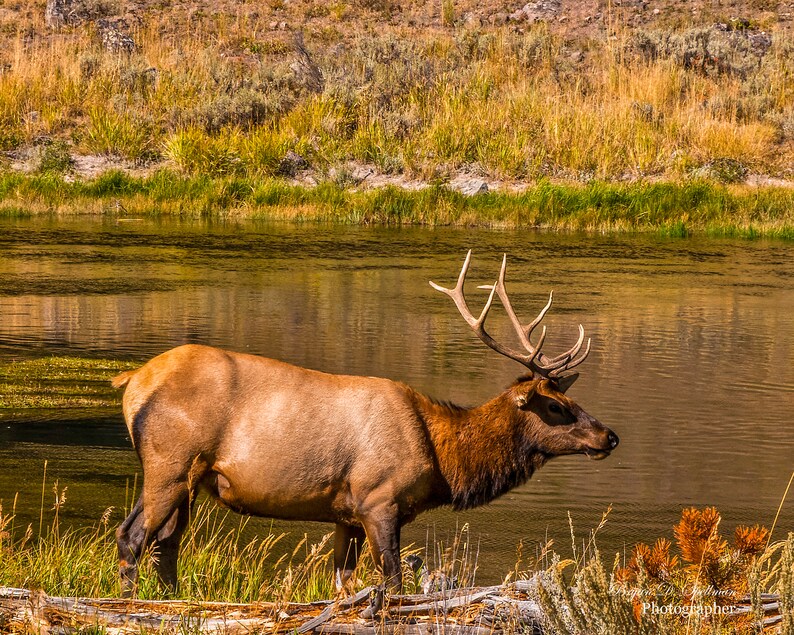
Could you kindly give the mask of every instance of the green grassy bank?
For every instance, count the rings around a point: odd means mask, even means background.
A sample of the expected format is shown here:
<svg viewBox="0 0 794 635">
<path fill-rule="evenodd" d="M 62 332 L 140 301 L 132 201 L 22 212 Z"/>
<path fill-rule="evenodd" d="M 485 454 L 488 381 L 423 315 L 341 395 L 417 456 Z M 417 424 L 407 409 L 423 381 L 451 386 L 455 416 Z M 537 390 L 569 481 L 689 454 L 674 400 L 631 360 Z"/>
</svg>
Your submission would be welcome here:
<svg viewBox="0 0 794 635">
<path fill-rule="evenodd" d="M 145 177 L 135 177 L 119 171 L 111 171 L 91 180 L 68 181 L 55 174 L 27 175 L 8 173 L 0 175 L 0 214 L 8 217 L 36 215 L 102 214 L 123 217 L 152 217 L 168 215 L 196 218 L 237 218 L 279 221 L 360 224 L 527 228 L 567 231 L 617 232 L 648 231 L 677 236 L 699 233 L 720 236 L 794 238 L 794 190 L 789 188 L 733 186 L 693 180 L 680 183 L 615 183 L 593 182 L 584 185 L 558 184 L 542 181 L 520 192 L 490 192 L 468 197 L 439 184 L 413 191 L 392 186 L 367 190 L 352 190 L 330 180 L 311 188 L 269 178 L 186 176 L 165 169 Z"/>
</svg>

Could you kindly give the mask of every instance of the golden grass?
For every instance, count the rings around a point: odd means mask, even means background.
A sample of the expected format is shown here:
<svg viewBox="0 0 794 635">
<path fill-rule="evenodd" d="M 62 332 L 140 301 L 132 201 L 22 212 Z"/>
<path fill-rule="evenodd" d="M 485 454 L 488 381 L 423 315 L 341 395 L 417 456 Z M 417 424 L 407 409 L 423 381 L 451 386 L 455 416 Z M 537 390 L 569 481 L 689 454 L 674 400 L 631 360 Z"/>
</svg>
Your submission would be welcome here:
<svg viewBox="0 0 794 635">
<path fill-rule="evenodd" d="M 191 174 L 277 174 L 279 161 L 289 148 L 302 154 L 319 171 L 348 160 L 374 163 L 382 169 L 433 179 L 463 168 L 506 180 L 550 177 L 576 180 L 657 177 L 676 180 L 713 160 L 729 158 L 750 171 L 783 175 L 794 158 L 794 92 L 790 46 L 779 38 L 749 77 L 733 73 L 707 73 L 684 67 L 675 52 L 649 60 L 632 52 L 630 32 L 620 33 L 617 41 L 595 39 L 578 43 L 588 51 L 584 62 L 571 62 L 568 44 L 541 25 L 524 32 L 455 29 L 422 32 L 414 42 L 396 37 L 393 29 L 347 40 L 341 52 L 319 35 L 307 42 L 327 80 L 322 94 L 310 94 L 289 66 L 295 58 L 289 46 L 244 19 L 219 16 L 196 19 L 178 39 L 165 26 L 166 17 L 151 13 L 134 33 L 140 50 L 128 57 L 102 51 L 90 26 L 82 26 L 54 36 L 29 38 L 22 32 L 9 39 L 6 57 L 11 69 L 0 76 L 0 145 L 8 150 L 46 135 L 67 138 L 78 152 L 117 154 L 136 161 L 169 159 Z"/>
</svg>

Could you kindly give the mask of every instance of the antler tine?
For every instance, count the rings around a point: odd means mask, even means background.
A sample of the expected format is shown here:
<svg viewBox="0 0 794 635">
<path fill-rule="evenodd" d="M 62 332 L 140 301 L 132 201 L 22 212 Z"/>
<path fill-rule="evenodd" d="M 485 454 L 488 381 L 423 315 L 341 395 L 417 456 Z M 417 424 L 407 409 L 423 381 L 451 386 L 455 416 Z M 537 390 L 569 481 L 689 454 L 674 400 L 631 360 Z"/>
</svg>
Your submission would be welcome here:
<svg viewBox="0 0 794 635">
<path fill-rule="evenodd" d="M 590 352 L 591 339 L 588 339 L 586 349 L 582 355 L 577 358 L 584 342 L 585 334 L 583 326 L 579 324 L 579 338 L 572 348 L 558 356 L 551 358 L 539 353 L 546 337 L 547 330 L 544 324 L 536 346 L 531 343 L 531 335 L 550 309 L 553 301 L 553 291 L 549 295 L 549 300 L 533 321 L 526 326 L 522 325 L 515 313 L 506 290 L 505 282 L 507 258 L 504 254 L 498 280 L 492 285 L 482 285 L 477 288 L 490 290 L 489 297 L 479 317 L 475 318 L 468 307 L 464 294 L 464 285 L 471 259 L 471 249 L 465 259 L 455 287 L 450 290 L 431 281 L 430 285 L 435 289 L 444 293 L 452 298 L 461 314 L 482 341 L 498 352 L 522 364 L 542 377 L 555 378 L 582 363 Z M 497 343 L 484 329 L 484 324 L 496 294 L 499 296 L 522 345 L 527 350 L 526 354 Z"/>
<path fill-rule="evenodd" d="M 538 315 L 526 328 L 526 334 L 527 338 L 529 338 L 534 329 L 543 319 L 548 311 L 551 307 L 553 302 L 553 290 L 551 290 L 549 294 L 549 299 L 547 303 L 544 308 L 540 311 Z M 540 343 L 537 347 L 540 348 Z M 545 331 L 545 325 L 544 328 Z"/>
<path fill-rule="evenodd" d="M 586 347 L 584 352 L 578 359 L 573 359 L 562 367 L 556 370 L 550 372 L 550 377 L 558 377 L 563 373 L 581 364 L 588 356 L 591 349 L 591 340 L 592 339 L 588 338 Z"/>
<path fill-rule="evenodd" d="M 525 327 L 521 323 L 517 317 L 513 308 L 506 290 L 505 282 L 507 258 L 507 254 L 504 254 L 499 276 L 496 286 L 497 292 L 513 325 L 521 343 L 529 353 L 527 357 L 527 365 L 531 364 L 530 368 L 537 371 L 535 360 L 539 353 L 542 345 L 545 339 L 546 332 L 545 325 L 537 346 L 533 346 L 531 342 L 530 337 L 533 331 L 542 320 L 552 303 L 552 294 L 550 294 L 549 301 L 534 320 Z"/>
<path fill-rule="evenodd" d="M 429 283 L 433 288 L 446 294 L 452 298 L 461 314 L 470 326 L 476 330 L 482 327 L 493 302 L 495 289 L 492 289 L 491 293 L 479 317 L 475 318 L 468 307 L 464 293 L 464 284 L 470 263 L 472 251 L 469 250 L 458 278 L 456 285 L 452 290 L 441 286 L 431 281 Z"/>
<path fill-rule="evenodd" d="M 561 361 L 563 361 L 562 365 L 574 358 L 581 348 L 584 341 L 585 333 L 583 326 L 581 324 L 578 326 L 579 332 L 579 338 L 572 348 L 553 358 L 544 358 L 543 362 L 545 366 L 555 365 Z"/>
<path fill-rule="evenodd" d="M 456 285 L 453 289 L 448 289 L 430 281 L 430 285 L 435 289 L 442 292 L 451 297 L 462 316 L 484 343 L 497 352 L 534 370 L 534 360 L 537 354 L 537 349 L 528 355 L 499 344 L 485 331 L 484 324 L 495 296 L 503 287 L 498 280 L 495 284 L 479 287 L 490 290 L 489 297 L 479 317 L 475 318 L 468 307 L 464 293 L 464 285 L 465 279 L 471 259 L 471 250 L 469 250 L 458 278 Z M 500 277 L 503 281 L 506 261 L 505 256 Z M 541 337 L 541 343 L 545 335 L 545 328 L 544 333 Z M 528 350 L 532 351 L 531 344 Z"/>
</svg>

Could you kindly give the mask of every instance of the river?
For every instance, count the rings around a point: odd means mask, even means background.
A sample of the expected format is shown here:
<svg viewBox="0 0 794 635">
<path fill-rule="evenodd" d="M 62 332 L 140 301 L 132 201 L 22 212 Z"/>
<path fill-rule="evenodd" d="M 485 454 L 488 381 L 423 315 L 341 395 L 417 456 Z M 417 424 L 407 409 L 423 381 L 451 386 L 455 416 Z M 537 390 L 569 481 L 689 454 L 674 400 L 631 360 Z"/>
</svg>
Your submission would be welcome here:
<svg viewBox="0 0 794 635">
<path fill-rule="evenodd" d="M 480 582 L 497 580 L 551 538 L 561 553 L 571 555 L 569 515 L 580 544 L 611 504 L 612 510 L 596 541 L 611 562 L 614 553 L 627 554 L 635 541 L 669 537 L 683 507 L 713 505 L 721 511 L 726 535 L 738 523 L 772 523 L 794 463 L 794 243 L 633 235 L 587 235 L 453 229 L 362 228 L 234 222 L 125 221 L 28 219 L 0 221 L 0 359 L 17 359 L 50 354 L 144 360 L 180 343 L 195 342 L 264 355 L 328 372 L 382 376 L 401 380 L 436 398 L 471 406 L 491 398 L 523 372 L 523 367 L 486 348 L 465 324 L 450 299 L 430 288 L 428 279 L 451 287 L 468 249 L 473 249 L 469 303 L 479 308 L 486 295 L 475 287 L 495 280 L 502 253 L 508 253 L 507 286 L 519 318 L 533 318 L 554 288 L 556 302 L 547 317 L 549 354 L 570 347 L 582 323 L 594 345 L 570 396 L 620 435 L 621 443 L 611 457 L 598 463 L 577 455 L 553 460 L 524 485 L 484 508 L 458 513 L 443 509 L 422 515 L 404 531 L 403 544 L 448 538 L 466 524 L 479 553 Z M 44 461 L 48 461 L 48 490 L 55 479 L 68 488 L 63 518 L 70 523 L 94 523 L 108 506 L 120 507 L 139 467 L 119 413 L 52 413 L 27 421 L 0 421 L 0 498 L 7 511 L 16 493 L 19 519 L 38 522 Z M 489 317 L 490 331 L 502 341 L 513 335 L 499 303 Z M 776 537 L 794 529 L 794 495 L 790 495 L 778 522 Z M 328 528 L 276 522 L 275 529 L 318 536 Z"/>
</svg>

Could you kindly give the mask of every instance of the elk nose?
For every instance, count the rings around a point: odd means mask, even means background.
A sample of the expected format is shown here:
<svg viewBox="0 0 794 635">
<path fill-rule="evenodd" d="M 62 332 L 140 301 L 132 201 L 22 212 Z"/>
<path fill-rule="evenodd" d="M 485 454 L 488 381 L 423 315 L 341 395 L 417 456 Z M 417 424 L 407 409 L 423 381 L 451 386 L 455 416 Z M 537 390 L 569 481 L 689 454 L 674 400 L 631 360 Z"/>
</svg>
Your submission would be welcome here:
<svg viewBox="0 0 794 635">
<path fill-rule="evenodd" d="M 619 443 L 619 438 L 614 432 L 610 431 L 608 435 L 608 444 L 609 442 L 611 448 L 614 449 Z"/>
</svg>

